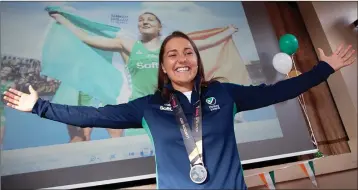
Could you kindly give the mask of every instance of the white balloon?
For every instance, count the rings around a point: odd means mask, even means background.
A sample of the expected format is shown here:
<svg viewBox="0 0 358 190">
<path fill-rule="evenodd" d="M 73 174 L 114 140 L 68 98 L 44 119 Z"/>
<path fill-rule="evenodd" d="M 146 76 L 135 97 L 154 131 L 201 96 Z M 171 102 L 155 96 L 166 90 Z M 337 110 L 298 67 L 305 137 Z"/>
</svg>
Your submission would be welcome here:
<svg viewBox="0 0 358 190">
<path fill-rule="evenodd" d="M 280 52 L 275 55 L 273 59 L 273 67 L 279 72 L 286 75 L 291 71 L 293 64 L 293 62 L 291 58 L 288 54 Z"/>
</svg>

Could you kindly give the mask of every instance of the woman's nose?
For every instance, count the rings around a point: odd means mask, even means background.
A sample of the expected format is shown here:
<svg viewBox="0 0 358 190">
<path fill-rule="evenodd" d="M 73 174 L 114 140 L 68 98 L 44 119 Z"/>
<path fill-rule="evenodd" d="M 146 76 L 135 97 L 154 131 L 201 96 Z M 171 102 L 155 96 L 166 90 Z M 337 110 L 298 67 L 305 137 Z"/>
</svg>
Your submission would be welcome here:
<svg viewBox="0 0 358 190">
<path fill-rule="evenodd" d="M 181 63 L 185 63 L 187 60 L 185 56 L 186 55 L 179 55 L 178 57 L 178 61 Z"/>
</svg>

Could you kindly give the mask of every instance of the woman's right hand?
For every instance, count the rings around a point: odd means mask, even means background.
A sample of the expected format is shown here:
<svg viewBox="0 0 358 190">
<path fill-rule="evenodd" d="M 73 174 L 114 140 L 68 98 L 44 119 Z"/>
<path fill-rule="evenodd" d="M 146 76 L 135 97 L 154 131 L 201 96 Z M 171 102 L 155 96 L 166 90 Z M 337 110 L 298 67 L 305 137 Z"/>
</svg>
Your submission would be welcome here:
<svg viewBox="0 0 358 190">
<path fill-rule="evenodd" d="M 66 18 L 62 15 L 56 12 L 51 13 L 49 15 L 57 21 L 57 22 L 62 23 Z"/>
<path fill-rule="evenodd" d="M 33 89 L 31 85 L 29 87 L 30 94 L 25 93 L 11 88 L 8 90 L 4 92 L 4 99 L 7 103 L 7 106 L 11 107 L 17 110 L 27 112 L 31 112 L 33 108 L 39 97 L 37 92 Z"/>
</svg>

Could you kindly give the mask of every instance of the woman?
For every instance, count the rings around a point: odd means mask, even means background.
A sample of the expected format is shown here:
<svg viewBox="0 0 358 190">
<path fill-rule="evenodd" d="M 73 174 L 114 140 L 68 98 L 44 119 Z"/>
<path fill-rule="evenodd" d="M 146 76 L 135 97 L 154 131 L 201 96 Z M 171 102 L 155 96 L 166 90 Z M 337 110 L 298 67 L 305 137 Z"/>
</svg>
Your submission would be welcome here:
<svg viewBox="0 0 358 190">
<path fill-rule="evenodd" d="M 72 125 L 121 129 L 128 128 L 144 128 L 150 136 L 156 151 L 157 175 L 157 188 L 170 189 L 174 188 L 191 189 L 201 188 L 210 189 L 247 189 L 244 178 L 235 139 L 232 114 L 233 110 L 237 112 L 255 109 L 263 107 L 293 98 L 326 80 L 334 71 L 351 64 L 356 59 L 352 55 L 354 51 L 340 47 L 330 56 L 325 56 L 322 50 L 320 50 L 320 61 L 312 70 L 297 77 L 281 81 L 274 85 L 244 86 L 228 83 L 222 83 L 213 79 L 209 81 L 205 80 L 204 69 L 199 52 L 193 41 L 186 34 L 179 32 L 174 32 L 164 40 L 160 49 L 157 90 L 154 94 L 142 97 L 124 104 L 110 105 L 100 108 L 72 106 L 53 104 L 38 98 L 37 92 L 30 88 L 30 94 L 11 89 L 4 94 L 7 105 L 18 110 L 32 113 L 48 119 Z M 193 123 L 195 131 L 191 131 L 188 123 Z"/>
<path fill-rule="evenodd" d="M 129 101 L 154 93 L 157 81 L 158 69 L 158 61 L 159 49 L 162 42 L 161 37 L 162 24 L 159 18 L 154 14 L 149 12 L 145 12 L 138 17 L 138 28 L 141 35 L 141 40 L 135 40 L 119 35 L 115 38 L 109 38 L 98 36 L 89 35 L 72 23 L 62 15 L 57 13 L 50 13 L 51 16 L 58 22 L 69 29 L 74 34 L 83 42 L 93 47 L 104 50 L 113 51 L 118 51 L 126 64 L 126 69 L 130 77 L 132 92 Z M 220 43 L 237 31 L 238 29 L 232 25 L 231 25 L 226 28 L 226 32 L 210 40 L 200 40 L 206 38 L 212 33 L 217 33 L 223 29 L 210 30 L 201 33 L 195 32 L 188 36 L 198 40 L 195 41 L 199 50 L 205 50 L 214 46 L 218 43 Z M 78 105 L 89 106 L 93 98 L 85 93 L 80 92 L 79 100 L 88 100 L 86 101 L 80 101 Z M 125 131 L 126 136 L 145 134 L 145 130 L 135 129 L 130 129 Z M 108 129 L 112 137 L 121 136 L 123 130 Z M 90 140 L 90 135 L 93 128 L 83 128 L 85 140 Z M 72 128 L 70 125 L 68 129 Z"/>
</svg>

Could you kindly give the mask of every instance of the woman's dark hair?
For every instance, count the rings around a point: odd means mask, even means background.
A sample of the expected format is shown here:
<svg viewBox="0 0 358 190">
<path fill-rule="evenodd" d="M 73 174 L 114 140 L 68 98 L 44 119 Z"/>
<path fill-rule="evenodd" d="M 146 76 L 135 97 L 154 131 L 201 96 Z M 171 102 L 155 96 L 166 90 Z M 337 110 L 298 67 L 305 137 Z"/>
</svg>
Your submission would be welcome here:
<svg viewBox="0 0 358 190">
<path fill-rule="evenodd" d="M 165 100 L 169 100 L 170 93 L 168 89 L 164 87 L 164 86 L 170 82 L 170 80 L 167 74 L 163 72 L 162 65 L 164 61 L 164 53 L 166 45 L 171 39 L 176 38 L 183 38 L 189 41 L 194 50 L 195 54 L 196 54 L 198 67 L 197 76 L 195 77 L 200 77 L 200 88 L 205 87 L 209 84 L 216 81 L 221 77 L 211 79 L 211 80 L 207 81 L 205 78 L 205 74 L 203 65 L 201 57 L 198 49 L 194 42 L 190 38 L 189 36 L 182 32 L 178 31 L 174 31 L 173 33 L 166 37 L 162 43 L 160 50 L 159 57 L 158 78 L 157 91 L 159 91 Z"/>
</svg>

